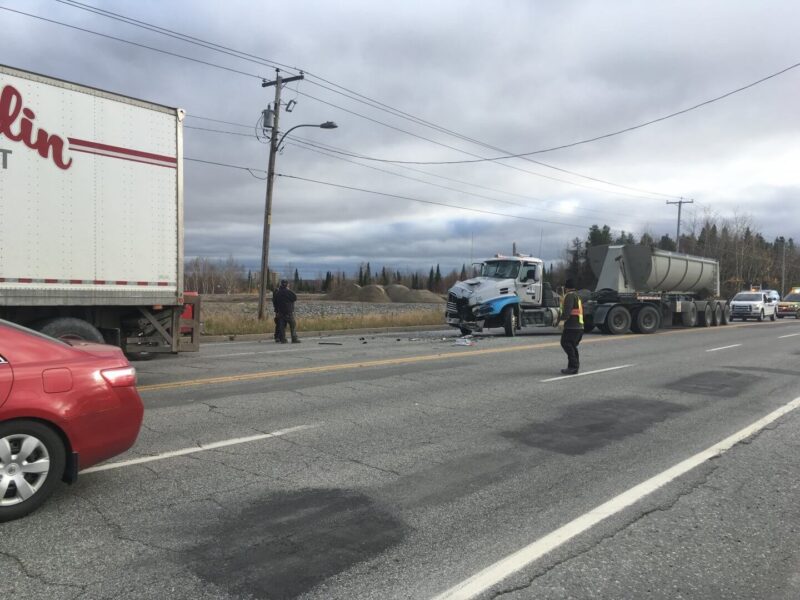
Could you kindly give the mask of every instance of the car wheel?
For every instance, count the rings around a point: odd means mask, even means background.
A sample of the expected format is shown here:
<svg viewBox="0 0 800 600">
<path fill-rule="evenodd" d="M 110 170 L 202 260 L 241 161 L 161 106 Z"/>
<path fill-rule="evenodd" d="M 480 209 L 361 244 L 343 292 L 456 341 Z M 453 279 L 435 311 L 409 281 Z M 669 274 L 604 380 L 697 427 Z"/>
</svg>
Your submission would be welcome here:
<svg viewBox="0 0 800 600">
<path fill-rule="evenodd" d="M 66 452 L 62 441 L 54 431 L 41 423 L 23 420 L 0 423 L 0 523 L 22 517 L 37 509 L 53 492 L 64 473 Z"/>
<path fill-rule="evenodd" d="M 460 328 L 459 329 L 461 334 L 465 336 L 468 335 L 472 334 L 472 330 L 462 327 Z"/>
<path fill-rule="evenodd" d="M 517 320 L 515 312 L 512 306 L 507 306 L 503 311 L 503 321 L 505 333 L 506 337 L 514 337 L 516 334 L 516 330 Z"/>
<path fill-rule="evenodd" d="M 776 316 L 775 312 L 773 312 L 770 317 L 770 321 L 774 322 L 776 320 Z"/>
<path fill-rule="evenodd" d="M 98 343 L 102 344 L 105 343 L 103 336 L 94 326 L 84 320 L 70 317 L 60 317 L 41 321 L 35 328 L 42 333 L 51 337 L 64 340 L 78 340 Z"/>
<path fill-rule="evenodd" d="M 760 322 L 763 322 L 765 317 L 765 312 L 764 314 L 763 308 L 758 318 L 759 323 Z"/>
</svg>

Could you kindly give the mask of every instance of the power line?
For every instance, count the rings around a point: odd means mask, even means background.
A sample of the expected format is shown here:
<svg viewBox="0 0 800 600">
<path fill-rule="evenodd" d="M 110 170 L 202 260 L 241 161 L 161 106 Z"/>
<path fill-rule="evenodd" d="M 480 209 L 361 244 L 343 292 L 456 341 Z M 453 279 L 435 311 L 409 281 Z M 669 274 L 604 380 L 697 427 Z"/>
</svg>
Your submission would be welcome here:
<svg viewBox="0 0 800 600">
<path fill-rule="evenodd" d="M 154 32 L 241 59 L 267 66 L 281 66 L 288 69 L 299 70 L 277 62 L 250 54 L 225 46 L 165 28 L 103 9 L 84 4 L 75 0 L 55 0 L 59 3 Z M 336 84 L 316 75 L 312 76 L 349 93 L 345 93 L 313 81 L 312 84 L 395 116 L 458 138 L 483 147 L 507 153 L 508 151 L 435 124 Z M 520 155 L 518 157 L 541 166 L 606 185 L 648 194 L 677 199 L 679 196 L 646 190 L 609 181 L 552 165 Z M 423 140 L 462 152 L 485 161 L 500 160 L 497 158 L 485 158 L 421 136 L 416 136 Z M 326 103 L 333 107 L 385 126 L 389 125 L 331 103 Z M 297 94 L 322 102 L 320 99 L 297 90 Z M 571 185 L 580 185 L 572 182 L 555 178 L 550 179 Z M 411 135 L 416 135 L 398 128 L 393 129 Z M 531 171 L 534 176 L 549 177 Z"/>
<path fill-rule="evenodd" d="M 560 212 L 517 202 L 508 201 L 442 185 L 416 178 L 407 176 L 391 171 L 368 165 L 336 155 L 340 154 L 357 158 L 361 158 L 358 154 L 350 153 L 329 145 L 313 142 L 300 137 L 290 136 L 296 143 L 286 142 L 296 147 L 369 169 L 418 182 L 447 190 L 497 202 L 555 214 L 564 214 Z M 416 169 L 398 166 L 428 176 L 436 177 L 471 187 L 475 187 L 498 193 L 506 194 L 540 202 L 547 202 L 544 199 L 526 196 L 441 176 Z M 253 138 L 254 136 L 250 134 L 190 126 L 184 126 L 185 128 L 221 134 L 233 135 Z M 619 216 L 628 216 L 623 214 L 604 211 L 599 211 L 588 209 L 581 209 L 580 212 L 588 212 L 606 216 L 613 214 Z"/>
<path fill-rule="evenodd" d="M 521 203 L 504 200 L 438 184 L 365 164 L 330 153 L 327 148 L 303 139 L 291 136 L 289 137 L 299 143 L 292 143 L 293 146 L 366 168 L 443 189 L 492 201 L 554 214 L 563 215 L 561 212 Z M 503 193 L 545 203 L 544 199 L 527 197 L 519 194 L 515 194 L 450 178 L 442 178 L 465 186 L 476 187 L 498 193 Z M 610 214 L 628 217 L 619 213 L 612 213 L 581 208 L 581 212 L 590 212 L 606 216 Z M 422 174 L 436 177 L 436 175 L 413 169 L 412 170 Z"/>
</svg>

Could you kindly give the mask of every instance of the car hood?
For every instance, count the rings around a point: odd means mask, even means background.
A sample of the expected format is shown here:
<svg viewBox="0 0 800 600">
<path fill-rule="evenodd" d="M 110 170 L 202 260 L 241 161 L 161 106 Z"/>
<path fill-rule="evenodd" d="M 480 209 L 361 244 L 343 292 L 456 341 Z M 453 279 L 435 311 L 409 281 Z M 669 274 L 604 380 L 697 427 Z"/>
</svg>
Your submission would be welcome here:
<svg viewBox="0 0 800 600">
<path fill-rule="evenodd" d="M 515 279 L 499 279 L 484 277 L 477 277 L 461 282 L 457 282 L 448 292 L 459 298 L 475 298 L 477 302 L 482 302 L 496 297 L 500 295 L 511 294 L 515 293 Z"/>
</svg>

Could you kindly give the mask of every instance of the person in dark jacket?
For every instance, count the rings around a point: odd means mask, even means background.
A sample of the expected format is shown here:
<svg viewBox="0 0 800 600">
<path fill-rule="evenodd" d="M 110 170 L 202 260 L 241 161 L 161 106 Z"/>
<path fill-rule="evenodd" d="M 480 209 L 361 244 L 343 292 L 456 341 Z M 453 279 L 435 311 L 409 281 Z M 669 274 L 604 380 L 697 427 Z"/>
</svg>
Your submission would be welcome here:
<svg viewBox="0 0 800 600">
<path fill-rule="evenodd" d="M 567 279 L 565 283 L 565 293 L 561 309 L 561 319 L 565 320 L 561 338 L 561 345 L 568 357 L 568 367 L 560 372 L 566 375 L 573 375 L 578 373 L 580 365 L 578 347 L 583 335 L 584 325 L 582 301 L 575 290 L 575 285 L 573 279 Z"/>
<path fill-rule="evenodd" d="M 300 341 L 297 335 L 296 328 L 296 322 L 294 314 L 294 306 L 297 299 L 296 295 L 288 286 L 288 280 L 284 279 L 280 281 L 280 286 L 273 294 L 272 300 L 276 318 L 276 342 L 287 343 L 285 329 L 287 323 L 290 328 L 292 343 L 299 343 Z"/>
</svg>

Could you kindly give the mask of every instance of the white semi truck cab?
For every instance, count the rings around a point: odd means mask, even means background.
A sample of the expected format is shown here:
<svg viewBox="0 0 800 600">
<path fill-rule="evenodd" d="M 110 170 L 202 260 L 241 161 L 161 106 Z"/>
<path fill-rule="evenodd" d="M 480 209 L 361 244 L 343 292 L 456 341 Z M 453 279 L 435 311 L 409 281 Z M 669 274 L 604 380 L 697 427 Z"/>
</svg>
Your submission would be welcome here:
<svg viewBox="0 0 800 600">
<path fill-rule="evenodd" d="M 549 284 L 542 281 L 543 263 L 540 259 L 520 254 L 505 256 L 499 254 L 480 263 L 480 276 L 457 283 L 449 290 L 446 311 L 446 322 L 466 334 L 494 327 L 503 327 L 507 336 L 513 336 L 524 326 L 552 327 L 558 324 L 560 299 L 553 292 Z"/>
</svg>

